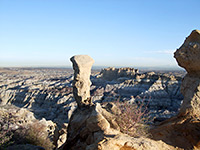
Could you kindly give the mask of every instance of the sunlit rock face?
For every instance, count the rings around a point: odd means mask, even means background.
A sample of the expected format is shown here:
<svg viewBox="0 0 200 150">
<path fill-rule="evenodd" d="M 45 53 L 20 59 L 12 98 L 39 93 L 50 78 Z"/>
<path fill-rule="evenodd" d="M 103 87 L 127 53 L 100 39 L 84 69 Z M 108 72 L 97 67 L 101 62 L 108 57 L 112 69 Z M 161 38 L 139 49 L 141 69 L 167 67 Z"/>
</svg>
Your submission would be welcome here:
<svg viewBox="0 0 200 150">
<path fill-rule="evenodd" d="M 184 68 L 190 75 L 200 75 L 200 41 L 200 31 L 198 30 L 193 30 L 191 34 L 187 37 L 182 46 L 174 53 L 174 57 L 175 57 L 179 65 L 180 66 Z"/>
<path fill-rule="evenodd" d="M 79 107 L 80 107 L 83 105 L 88 105 L 92 103 L 90 96 L 90 87 L 91 83 L 90 78 L 92 63 L 93 65 L 94 61 L 90 56 L 86 55 L 74 55 L 70 60 L 72 61 L 73 65 L 74 73 L 73 90 L 73 94 L 76 101 Z"/>
<path fill-rule="evenodd" d="M 175 52 L 174 56 L 180 66 L 186 69 L 187 73 L 183 79 L 181 86 L 181 92 L 184 97 L 180 110 L 178 114 L 172 118 L 163 122 L 157 127 L 151 130 L 152 135 L 153 139 L 157 140 L 161 140 L 174 146 L 184 149 L 200 149 L 200 138 L 199 140 L 200 134 L 200 31 L 194 30 L 186 39 L 181 47 Z"/>
<path fill-rule="evenodd" d="M 181 107 L 180 113 L 183 114 L 187 114 L 194 115 L 199 114 L 200 110 L 200 62 L 200 31 L 198 30 L 193 30 L 191 34 L 187 37 L 182 46 L 175 52 L 174 56 L 180 66 L 187 70 L 187 75 L 184 77 L 183 82 L 181 86 L 181 91 L 184 97 L 183 103 Z"/>
</svg>

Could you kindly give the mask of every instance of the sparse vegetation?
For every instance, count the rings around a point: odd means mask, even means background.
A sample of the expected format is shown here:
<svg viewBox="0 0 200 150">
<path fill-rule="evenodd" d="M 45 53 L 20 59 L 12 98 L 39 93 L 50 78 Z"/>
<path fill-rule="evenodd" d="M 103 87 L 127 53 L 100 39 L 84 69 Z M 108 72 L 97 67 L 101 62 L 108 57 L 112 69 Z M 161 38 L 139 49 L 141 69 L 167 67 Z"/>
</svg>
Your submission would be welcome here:
<svg viewBox="0 0 200 150">
<path fill-rule="evenodd" d="M 150 118 L 148 113 L 147 110 L 147 106 L 142 102 L 138 104 L 132 103 L 134 104 L 131 104 L 128 102 L 127 101 L 123 102 L 117 101 L 116 104 L 118 108 L 119 108 L 121 112 L 117 117 L 116 119 L 120 128 L 120 130 L 121 132 L 129 135 L 134 137 L 139 136 L 145 136 L 145 137 L 149 136 L 148 132 L 149 126 L 147 123 L 150 122 Z"/>
<path fill-rule="evenodd" d="M 9 146 L 11 145 L 22 144 L 30 144 L 43 147 L 46 149 L 44 150 L 52 150 L 54 147 L 53 143 L 51 141 L 48 137 L 48 133 L 45 129 L 45 125 L 44 125 L 38 121 L 28 124 L 24 126 L 20 125 L 17 124 L 15 118 L 12 114 L 4 113 L 1 112 L 0 125 L 0 150 L 4 150 L 5 149 Z"/>
<path fill-rule="evenodd" d="M 13 121 L 13 117 L 12 114 L 1 112 L 0 113 L 0 117 L 1 115 L 0 120 L 0 150 L 3 150 L 8 146 L 14 142 L 11 140 L 13 136 L 13 134 L 12 130 L 11 125 Z"/>
<path fill-rule="evenodd" d="M 29 124 L 25 127 L 21 127 L 20 129 L 16 131 L 14 137 L 15 137 L 22 140 L 17 142 L 22 143 L 30 144 L 43 147 L 46 150 L 52 150 L 54 147 L 53 143 L 51 141 L 48 137 L 48 132 L 46 131 L 45 130 L 46 127 L 38 121 L 35 122 L 30 124 Z"/>
</svg>

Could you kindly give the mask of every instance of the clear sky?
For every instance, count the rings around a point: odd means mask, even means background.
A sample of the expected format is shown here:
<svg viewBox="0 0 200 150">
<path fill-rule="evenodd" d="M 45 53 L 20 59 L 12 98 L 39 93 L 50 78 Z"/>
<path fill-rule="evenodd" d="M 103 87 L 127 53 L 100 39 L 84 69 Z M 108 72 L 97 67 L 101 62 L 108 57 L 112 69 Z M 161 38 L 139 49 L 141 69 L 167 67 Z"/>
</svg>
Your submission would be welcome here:
<svg viewBox="0 0 200 150">
<path fill-rule="evenodd" d="M 31 66 L 35 67 L 42 66 L 71 66 L 70 57 L 79 54 L 89 54 L 95 61 L 94 66 L 116 66 L 139 67 L 173 67 L 178 65 L 173 57 L 174 50 L 178 49 L 193 29 L 200 29 L 200 11 L 199 13 L 200 0 L 109 0 L 0 0 L 0 67 L 15 66 Z"/>
</svg>

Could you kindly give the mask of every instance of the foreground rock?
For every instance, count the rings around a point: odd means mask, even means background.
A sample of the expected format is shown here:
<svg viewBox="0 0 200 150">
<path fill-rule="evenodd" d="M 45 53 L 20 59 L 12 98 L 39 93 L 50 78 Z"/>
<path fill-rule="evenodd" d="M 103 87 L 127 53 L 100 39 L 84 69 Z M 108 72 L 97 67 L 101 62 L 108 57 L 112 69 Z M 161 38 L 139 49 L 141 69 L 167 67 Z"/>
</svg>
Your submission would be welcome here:
<svg viewBox="0 0 200 150">
<path fill-rule="evenodd" d="M 100 104 L 95 104 L 95 105 L 88 107 L 77 108 L 74 112 L 70 120 L 68 130 L 67 141 L 63 149 L 64 150 L 120 150 L 172 150 L 177 149 L 173 147 L 168 145 L 161 141 L 156 141 L 146 138 L 142 137 L 138 138 L 131 137 L 127 135 L 120 132 L 114 116 L 103 108 L 102 108 Z"/>
<path fill-rule="evenodd" d="M 200 31 L 194 30 L 186 39 L 182 46 L 175 52 L 175 57 L 179 65 L 187 70 L 187 74 L 184 78 L 181 87 L 181 91 L 184 96 L 183 104 L 182 105 L 180 111 L 178 115 L 162 123 L 161 125 L 154 129 L 152 131 L 153 138 L 157 140 L 162 140 L 171 145 L 179 147 L 185 149 L 200 149 L 200 66 Z"/>
</svg>

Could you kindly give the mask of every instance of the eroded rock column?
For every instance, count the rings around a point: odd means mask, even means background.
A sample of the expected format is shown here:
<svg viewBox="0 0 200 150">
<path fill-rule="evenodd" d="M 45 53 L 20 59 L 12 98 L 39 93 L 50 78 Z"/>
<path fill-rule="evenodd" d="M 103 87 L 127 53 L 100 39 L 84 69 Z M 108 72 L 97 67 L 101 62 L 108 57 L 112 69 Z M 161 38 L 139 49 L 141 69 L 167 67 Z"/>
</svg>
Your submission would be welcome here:
<svg viewBox="0 0 200 150">
<path fill-rule="evenodd" d="M 86 55 L 76 55 L 72 57 L 70 59 L 73 64 L 74 73 L 73 90 L 73 94 L 76 101 L 78 105 L 78 107 L 81 107 L 87 105 L 91 105 L 92 103 L 90 96 L 90 88 L 91 82 L 90 80 L 91 68 L 94 62 L 94 61 L 90 56 Z"/>
<path fill-rule="evenodd" d="M 174 53 L 174 57 L 175 57 L 179 65 L 180 66 L 186 69 L 187 73 L 183 80 L 181 87 L 181 93 L 183 94 L 184 98 L 183 103 L 180 110 L 180 115 L 184 115 L 193 116 L 200 115 L 200 31 L 198 30 L 193 30 L 191 34 L 187 37 L 182 46 Z"/>
</svg>

